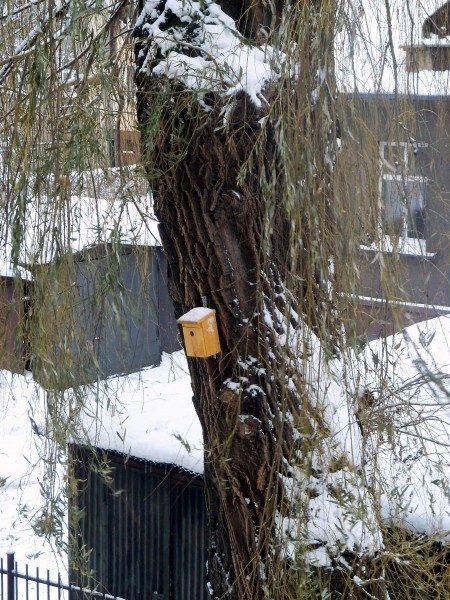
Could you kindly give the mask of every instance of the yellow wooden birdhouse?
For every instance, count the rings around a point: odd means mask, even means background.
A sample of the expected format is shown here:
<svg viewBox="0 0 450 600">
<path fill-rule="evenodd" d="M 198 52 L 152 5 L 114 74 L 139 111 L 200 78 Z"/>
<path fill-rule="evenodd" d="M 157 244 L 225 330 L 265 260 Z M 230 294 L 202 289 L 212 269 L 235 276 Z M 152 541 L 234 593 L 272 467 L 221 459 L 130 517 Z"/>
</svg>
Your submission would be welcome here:
<svg viewBox="0 0 450 600">
<path fill-rule="evenodd" d="M 199 307 L 192 309 L 176 321 L 182 326 L 187 356 L 194 357 L 201 357 L 205 358 L 221 352 L 215 313 L 215 309 Z"/>
</svg>

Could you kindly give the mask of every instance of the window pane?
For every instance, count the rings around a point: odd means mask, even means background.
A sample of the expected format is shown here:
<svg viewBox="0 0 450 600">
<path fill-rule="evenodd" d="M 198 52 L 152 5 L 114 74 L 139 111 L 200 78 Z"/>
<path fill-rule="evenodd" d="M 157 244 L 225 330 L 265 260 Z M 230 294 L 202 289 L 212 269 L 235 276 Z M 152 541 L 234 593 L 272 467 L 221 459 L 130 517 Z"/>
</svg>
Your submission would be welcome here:
<svg viewBox="0 0 450 600">
<path fill-rule="evenodd" d="M 383 217 L 383 232 L 389 235 L 401 236 L 404 230 L 407 213 L 405 203 L 402 199 L 401 186 L 400 188 L 401 181 L 394 179 L 382 179 L 382 196 L 384 212 Z"/>
<path fill-rule="evenodd" d="M 424 216 L 425 196 L 425 181 L 418 179 L 409 179 L 389 177 L 382 180 L 383 222 L 383 231 L 388 235 L 413 237 L 416 238 L 424 238 L 425 230 Z"/>
<path fill-rule="evenodd" d="M 408 205 L 409 209 L 408 220 L 408 237 L 424 238 L 425 232 L 424 207 L 425 205 L 425 182 L 422 180 L 411 180 L 407 182 L 408 194 Z"/>
</svg>

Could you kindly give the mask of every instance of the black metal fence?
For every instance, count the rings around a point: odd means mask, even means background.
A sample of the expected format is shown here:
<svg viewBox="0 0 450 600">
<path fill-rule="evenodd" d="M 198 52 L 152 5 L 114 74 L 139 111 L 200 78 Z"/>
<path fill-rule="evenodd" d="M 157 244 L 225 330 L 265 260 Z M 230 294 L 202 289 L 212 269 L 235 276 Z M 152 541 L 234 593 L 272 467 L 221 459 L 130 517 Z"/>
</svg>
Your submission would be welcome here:
<svg viewBox="0 0 450 600">
<path fill-rule="evenodd" d="M 35 574 L 31 574 L 28 565 L 25 565 L 25 572 L 20 572 L 13 553 L 7 553 L 6 566 L 3 558 L 0 558 L 0 600 L 77 600 L 88 599 L 111 600 L 123 600 L 119 598 L 93 589 L 83 588 L 62 581 L 60 574 L 58 572 L 56 580 L 51 578 L 49 569 L 46 571 L 46 575 L 42 576 L 38 567 L 35 570 Z"/>
</svg>

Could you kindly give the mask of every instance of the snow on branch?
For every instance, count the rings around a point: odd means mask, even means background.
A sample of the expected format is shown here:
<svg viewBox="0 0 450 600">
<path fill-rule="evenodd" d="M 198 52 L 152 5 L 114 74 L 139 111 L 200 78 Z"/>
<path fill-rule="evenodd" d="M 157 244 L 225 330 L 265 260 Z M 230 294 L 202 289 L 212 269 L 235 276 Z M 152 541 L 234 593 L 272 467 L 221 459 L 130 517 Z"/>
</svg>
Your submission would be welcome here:
<svg viewBox="0 0 450 600">
<path fill-rule="evenodd" d="M 201 3 L 191 0 L 147 0 L 136 26 L 135 35 L 144 39 L 149 38 L 148 44 L 141 49 L 139 57 L 140 72 L 147 75 L 162 76 L 179 81 L 189 88 L 205 94 L 213 92 L 231 96 L 243 91 L 249 96 L 254 104 L 259 107 L 265 103 L 263 90 L 267 83 L 279 78 L 285 56 L 275 51 L 271 46 L 258 47 L 249 43 L 237 30 L 234 20 L 225 13 L 217 3 L 207 0 Z"/>
</svg>

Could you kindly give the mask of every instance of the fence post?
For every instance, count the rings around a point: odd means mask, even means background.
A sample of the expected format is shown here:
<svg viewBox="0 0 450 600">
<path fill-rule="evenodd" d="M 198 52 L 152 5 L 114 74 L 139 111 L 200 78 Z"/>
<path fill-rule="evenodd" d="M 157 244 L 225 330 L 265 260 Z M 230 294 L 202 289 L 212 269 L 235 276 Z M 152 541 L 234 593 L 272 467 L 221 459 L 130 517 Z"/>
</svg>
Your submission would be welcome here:
<svg viewBox="0 0 450 600">
<path fill-rule="evenodd" d="M 10 552 L 12 553 L 7 553 L 7 600 L 15 600 L 15 584 L 14 561 L 14 552 Z"/>
</svg>

